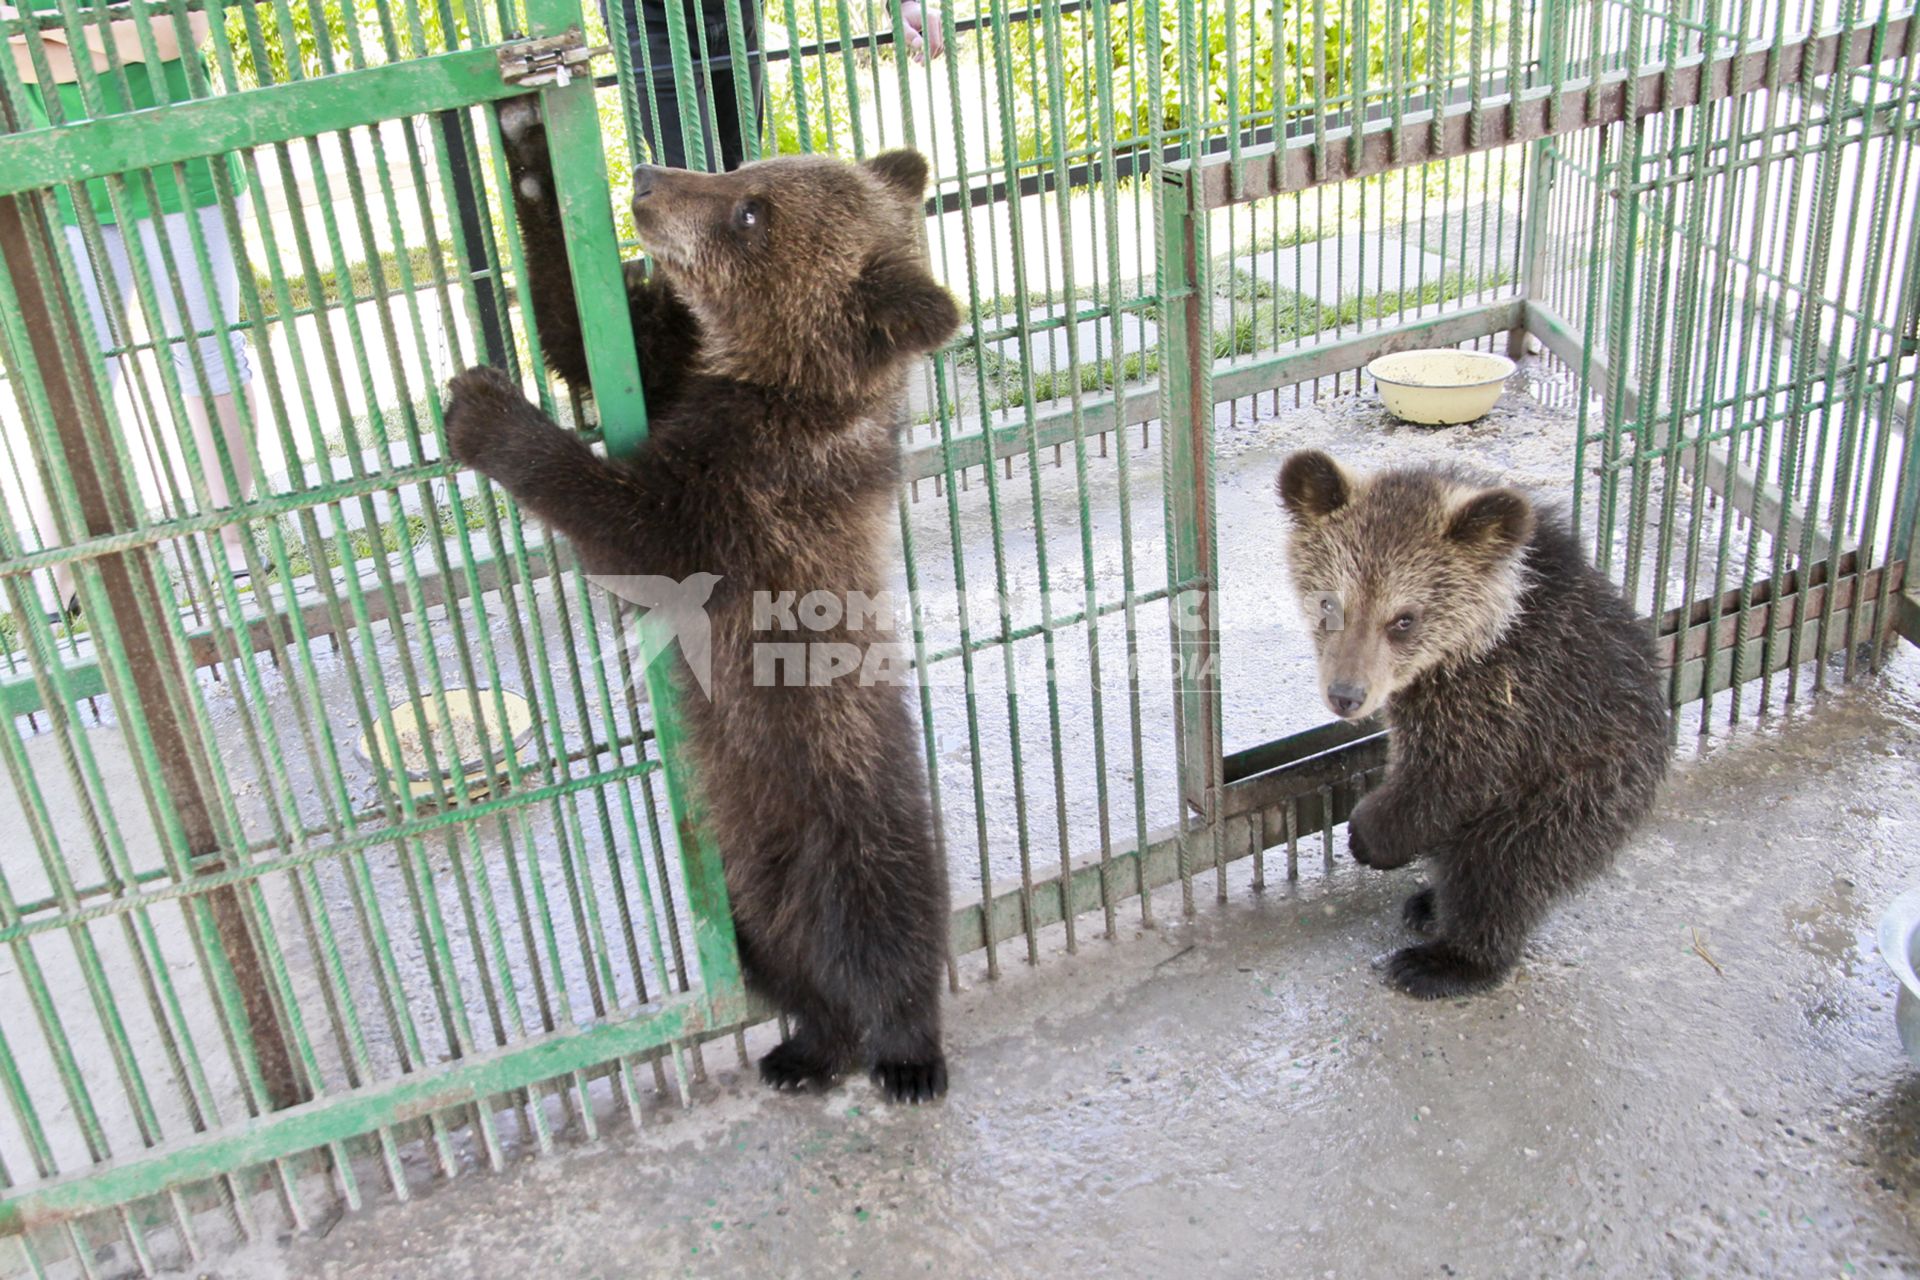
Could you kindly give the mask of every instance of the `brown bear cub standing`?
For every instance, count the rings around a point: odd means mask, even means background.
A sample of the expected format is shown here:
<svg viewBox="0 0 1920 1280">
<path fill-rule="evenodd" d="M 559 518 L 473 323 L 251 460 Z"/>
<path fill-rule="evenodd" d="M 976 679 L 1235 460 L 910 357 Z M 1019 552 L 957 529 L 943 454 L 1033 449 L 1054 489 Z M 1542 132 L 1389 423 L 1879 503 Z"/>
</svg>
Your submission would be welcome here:
<svg viewBox="0 0 1920 1280">
<path fill-rule="evenodd" d="M 1435 879 L 1405 902 L 1404 923 L 1433 940 L 1395 952 L 1386 967 L 1390 982 L 1412 995 L 1432 999 L 1485 989 L 1516 964 L 1525 940 L 1553 901 L 1604 869 L 1653 802 L 1668 761 L 1668 718 L 1648 632 L 1608 580 L 1589 565 L 1566 527 L 1513 489 L 1483 486 L 1445 469 L 1407 469 L 1356 478 L 1321 451 L 1292 454 L 1278 475 L 1277 492 L 1293 523 L 1290 570 L 1314 631 L 1321 692 L 1336 715 L 1355 721 L 1384 708 L 1390 731 L 1386 780 L 1359 803 L 1349 819 L 1349 848 L 1363 865 L 1388 870 L 1427 856 Z"/>
<path fill-rule="evenodd" d="M 453 455 L 506 487 L 520 504 L 566 536 L 590 575 L 720 576 L 706 607 L 712 640 L 710 697 L 685 690 L 688 739 L 723 858 L 743 965 L 750 983 L 797 1023 L 793 1036 L 760 1061 L 762 1078 L 778 1088 L 822 1083 L 864 1066 L 890 1100 L 931 1100 L 947 1090 L 938 1016 L 949 908 L 946 872 L 935 845 L 915 723 L 901 682 L 864 679 L 871 667 L 791 685 L 792 669 L 756 661 L 756 633 L 794 610 L 767 602 L 830 592 L 843 601 L 879 601 L 899 475 L 897 427 L 908 369 L 958 328 L 957 306 L 926 269 L 918 232 L 927 168 L 919 154 L 892 151 L 860 164 L 796 155 L 713 175 L 639 167 L 633 180 L 633 217 L 657 267 L 651 277 L 629 265 L 626 280 L 650 411 L 650 436 L 633 458 L 609 462 L 543 415 L 502 372 L 476 367 L 454 378 L 444 419 Z M 588 377 L 542 126 L 529 103 L 515 102 L 502 115 L 542 346 L 555 373 L 581 387 Z M 887 618 L 848 606 L 837 625 L 787 637 L 863 658 L 894 641 Z"/>
</svg>

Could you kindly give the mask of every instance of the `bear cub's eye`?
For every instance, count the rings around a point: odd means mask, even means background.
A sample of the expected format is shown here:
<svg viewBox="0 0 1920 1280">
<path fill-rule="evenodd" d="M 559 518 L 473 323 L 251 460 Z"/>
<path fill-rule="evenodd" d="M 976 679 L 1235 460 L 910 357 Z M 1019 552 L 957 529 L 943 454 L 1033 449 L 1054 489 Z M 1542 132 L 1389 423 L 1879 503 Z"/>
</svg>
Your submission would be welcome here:
<svg viewBox="0 0 1920 1280">
<path fill-rule="evenodd" d="M 736 228 L 745 231 L 758 227 L 764 219 L 764 211 L 758 201 L 749 199 L 739 203 L 734 210 L 733 221 Z"/>
<path fill-rule="evenodd" d="M 1392 619 L 1388 626 L 1388 630 L 1392 635 L 1403 636 L 1410 634 L 1418 624 L 1418 619 L 1415 613 L 1411 611 L 1403 611 Z"/>
</svg>

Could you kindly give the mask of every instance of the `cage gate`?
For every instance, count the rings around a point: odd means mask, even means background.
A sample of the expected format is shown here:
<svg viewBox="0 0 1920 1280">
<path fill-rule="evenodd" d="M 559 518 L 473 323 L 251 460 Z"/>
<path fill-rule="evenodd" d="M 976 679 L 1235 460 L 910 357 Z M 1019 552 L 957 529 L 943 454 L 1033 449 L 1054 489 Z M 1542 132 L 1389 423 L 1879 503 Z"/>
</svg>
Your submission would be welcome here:
<svg viewBox="0 0 1920 1280">
<path fill-rule="evenodd" d="M 0 26 L 68 31 L 123 14 L 186 30 L 205 11 L 205 66 L 135 102 L 123 49 L 28 120 L 28 76 L 0 59 L 0 241 L 6 476 L 0 477 L 8 822 L 28 833 L 0 858 L 0 1274 L 151 1270 L 211 1246 L 538 1149 L 687 1090 L 713 1041 L 748 1023 L 718 866 L 678 776 L 671 705 L 561 545 L 437 453 L 440 386 L 468 363 L 541 367 L 491 110 L 540 79 L 607 447 L 627 446 L 645 414 L 613 263 L 626 166 L 677 137 L 688 165 L 787 151 L 919 146 L 934 163 L 928 249 L 971 322 L 912 392 L 898 525 L 928 776 L 954 883 L 953 953 L 987 969 L 1154 919 L 1160 896 L 1266 883 L 1266 850 L 1334 859 L 1334 831 L 1385 757 L 1377 730 L 1334 723 L 1286 687 L 1299 639 L 1270 563 L 1271 462 L 1252 429 L 1332 402 L 1370 357 L 1399 347 L 1538 342 L 1539 383 L 1566 415 L 1552 476 L 1595 555 L 1657 627 L 1677 709 L 1737 719 L 1874 660 L 1892 631 L 1913 639 L 1915 325 L 1920 315 L 1917 33 L 1911 10 L 1850 0 L 1727 5 L 1436 0 L 1060 0 L 944 6 L 945 60 L 909 66 L 898 3 L 727 5 L 724 24 L 541 0 L 508 7 L 152 3 L 90 10 L 57 0 Z M 245 245 L 235 315 L 171 345 L 160 318 L 219 286 L 219 244 Z M 244 442 L 180 429 L 254 363 Z M 173 205 L 214 210 L 151 242 L 114 230 Z M 42 617 L 48 573 L 76 568 L 80 619 Z M 1224 609 L 1227 587 L 1270 597 L 1251 641 Z M 615 73 L 589 80 L 576 53 L 611 32 Z M 24 517 L 34 476 L 51 488 L 52 528 Z M 454 693 L 474 700 L 476 745 L 452 732 Z M 761 128 L 724 138 L 725 102 Z M 226 530 L 249 576 L 228 573 Z"/>
<path fill-rule="evenodd" d="M 603 601 L 555 576 L 567 555 L 438 456 L 439 386 L 463 363 L 540 364 L 536 334 L 512 344 L 503 264 L 527 290 L 515 229 L 484 212 L 473 106 L 540 89 L 609 448 L 632 447 L 645 425 L 591 81 L 567 70 L 585 50 L 575 6 L 534 2 L 523 38 L 447 9 L 319 39 L 304 68 L 248 6 L 207 25 L 208 69 L 228 92 L 130 79 L 127 69 L 191 28 L 186 6 L 133 6 L 141 54 L 106 43 L 105 66 L 77 66 L 76 103 L 26 88 L 57 83 L 44 43 L 28 41 L 35 65 L 0 64 L 4 359 L 60 532 L 43 551 L 8 517 L 5 580 L 17 642 L 0 677 L 8 771 L 25 835 L 0 865 L 0 930 L 7 955 L 0 1071 L 10 1106 L 0 1128 L 0 1271 L 29 1270 L 197 1254 L 206 1228 L 249 1230 L 263 1189 L 296 1226 L 314 1223 L 376 1167 L 403 1197 L 416 1150 L 445 1176 L 528 1143 L 548 1147 L 557 1121 L 595 1126 L 590 1074 L 634 1102 L 640 1076 L 687 1070 L 677 1044 L 746 1015 L 723 879 L 678 771 L 677 724 L 661 671 L 634 669 Z M 154 320 L 220 271 L 219 238 L 242 244 L 242 200 L 259 209 L 265 278 L 235 280 L 265 386 L 251 396 L 240 344 L 169 343 Z M 245 510 L 214 498 L 206 478 L 260 465 L 226 440 L 150 429 L 218 400 L 220 385 L 253 430 L 271 414 L 285 468 Z M 41 619 L 32 570 L 74 565 L 80 619 Z M 202 172 L 217 195 L 185 234 L 123 235 L 151 210 L 186 209 Z M 65 6 L 8 24 L 83 39 L 89 27 Z M 93 305 L 112 313 L 109 343 L 84 338 Z M 473 712 L 460 732 L 448 696 L 461 690 Z"/>
</svg>

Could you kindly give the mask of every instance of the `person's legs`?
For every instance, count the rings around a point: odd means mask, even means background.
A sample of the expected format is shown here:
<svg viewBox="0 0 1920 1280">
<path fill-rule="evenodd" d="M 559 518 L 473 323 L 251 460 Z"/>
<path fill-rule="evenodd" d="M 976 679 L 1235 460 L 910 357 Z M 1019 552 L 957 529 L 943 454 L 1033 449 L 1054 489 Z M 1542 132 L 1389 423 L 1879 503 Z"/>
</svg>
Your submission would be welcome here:
<svg viewBox="0 0 1920 1280">
<path fill-rule="evenodd" d="M 665 0 L 619 0 L 625 19 L 642 134 L 653 164 L 674 168 L 689 168 L 682 107 L 685 102 L 701 135 L 704 168 L 735 169 L 747 158 L 725 11 L 728 0 L 700 0 L 684 4 L 691 78 L 684 86 L 675 80 Z M 750 98 L 756 135 L 764 97 L 764 68 L 760 53 L 759 15 L 756 0 L 739 0 L 743 39 L 751 68 Z M 611 31 L 616 23 L 607 0 L 600 0 L 602 16 Z M 701 59 L 703 34 L 706 58 Z"/>
<path fill-rule="evenodd" d="M 741 32 L 746 51 L 749 110 L 751 114 L 743 126 L 740 114 L 738 67 L 732 60 L 730 38 L 724 13 L 708 19 L 709 49 L 716 54 L 711 66 L 715 131 L 723 168 L 730 171 L 749 160 L 748 138 L 758 138 L 764 93 L 764 64 L 760 54 L 759 23 L 756 0 L 739 0 Z"/>
<path fill-rule="evenodd" d="M 64 227 L 70 257 L 93 325 L 98 350 L 107 353 L 121 344 L 115 340 L 100 286 L 100 280 L 80 226 Z M 53 514 L 50 474 L 30 478 L 26 487 L 30 518 L 42 546 L 52 546 L 61 539 Z M 52 569 L 53 603 L 49 613 L 65 613 L 77 601 L 75 575 L 70 564 L 61 564 Z M 99 229 L 111 272 L 114 260 L 125 260 L 118 226 L 103 224 Z M 121 360 L 111 356 L 106 360 L 109 395 L 118 383 Z M 58 441 L 44 441 L 46 449 L 58 451 Z"/>
<path fill-rule="evenodd" d="M 248 425 L 254 418 L 252 374 L 244 335 L 225 328 L 238 313 L 238 267 L 220 208 L 212 207 L 168 215 L 162 219 L 175 265 L 181 273 L 180 290 L 187 308 L 187 324 L 199 337 L 171 342 L 168 352 L 183 394 L 183 405 L 213 510 L 250 498 L 254 488 L 253 441 Z M 183 339 L 187 329 L 182 326 L 174 287 L 169 283 L 156 289 L 168 338 Z M 228 569 L 244 571 L 243 531 L 237 524 L 220 529 Z M 150 266 L 163 262 L 154 221 L 144 219 L 140 227 Z M 189 217 L 197 219 L 214 291 L 210 299 L 194 246 Z M 196 353 L 205 377 L 194 367 Z"/>
<path fill-rule="evenodd" d="M 685 169 L 686 162 L 679 110 L 680 103 L 673 77 L 663 0 L 618 0 L 618 6 L 624 15 L 632 74 L 639 114 L 638 125 L 652 164 Z M 609 0 L 599 0 L 602 16 L 610 32 L 616 21 L 609 13 Z"/>
<path fill-rule="evenodd" d="M 707 105 L 708 71 L 701 58 L 702 29 L 697 6 L 683 3 L 690 74 L 685 81 L 676 78 L 665 3 L 660 0 L 640 0 L 639 6 L 644 26 L 649 82 L 652 86 L 657 118 L 647 121 L 649 142 L 657 142 L 654 163 L 671 168 L 690 168 L 688 130 L 690 125 L 699 141 L 703 169 L 715 169 L 710 112 Z"/>
</svg>

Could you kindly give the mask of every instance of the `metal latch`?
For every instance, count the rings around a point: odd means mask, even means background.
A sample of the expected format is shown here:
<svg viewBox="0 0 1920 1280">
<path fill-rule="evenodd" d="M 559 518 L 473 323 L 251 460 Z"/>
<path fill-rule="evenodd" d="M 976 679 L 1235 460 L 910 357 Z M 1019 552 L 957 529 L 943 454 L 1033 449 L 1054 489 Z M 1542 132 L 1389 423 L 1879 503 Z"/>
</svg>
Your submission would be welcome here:
<svg viewBox="0 0 1920 1280">
<path fill-rule="evenodd" d="M 589 48 L 580 29 L 573 27 L 556 36 L 516 41 L 499 47 L 498 56 L 502 78 L 510 84 L 529 87 L 551 84 L 560 87 L 568 85 L 576 71 L 586 72 L 592 57 L 611 51 L 605 46 Z"/>
</svg>

